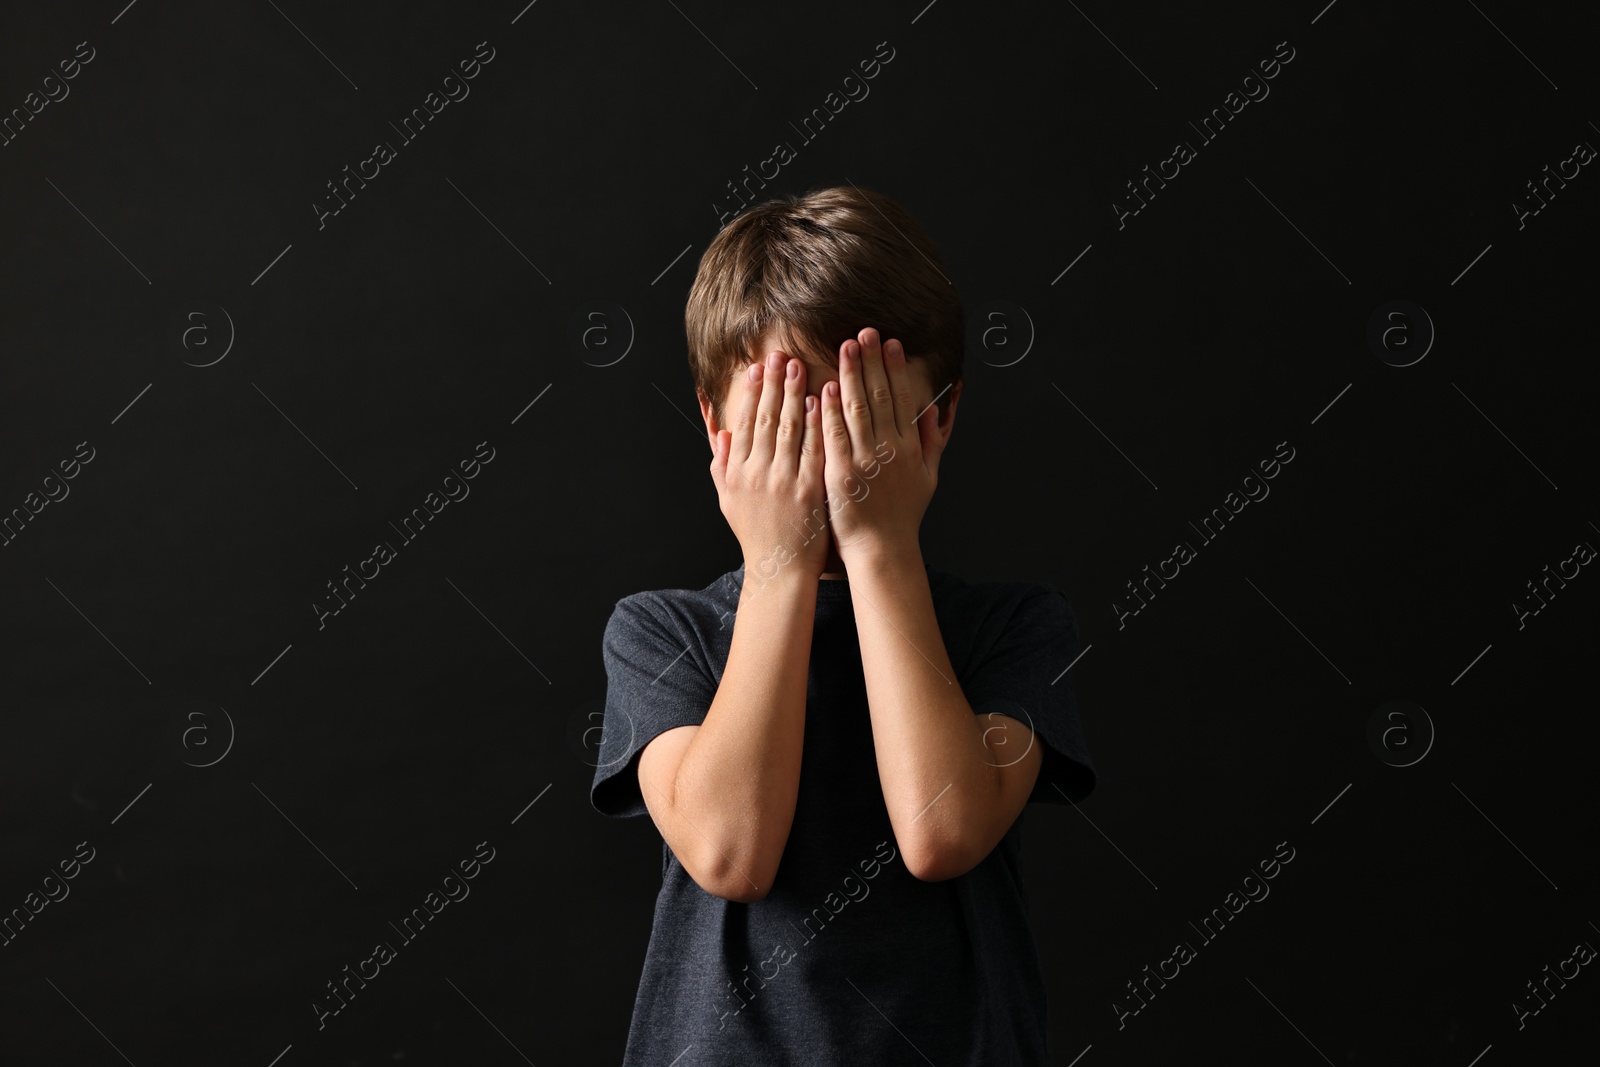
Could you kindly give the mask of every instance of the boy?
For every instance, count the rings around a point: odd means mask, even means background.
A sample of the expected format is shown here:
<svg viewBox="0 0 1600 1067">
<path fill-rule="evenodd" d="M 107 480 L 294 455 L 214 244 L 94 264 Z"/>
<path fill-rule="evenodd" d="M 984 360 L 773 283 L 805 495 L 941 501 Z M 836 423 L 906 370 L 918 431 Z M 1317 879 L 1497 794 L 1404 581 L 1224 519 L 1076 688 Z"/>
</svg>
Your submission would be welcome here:
<svg viewBox="0 0 1600 1067">
<path fill-rule="evenodd" d="M 893 200 L 852 185 L 757 204 L 726 224 L 702 257 L 686 310 L 688 343 L 721 509 L 743 551 L 744 564 L 703 588 L 639 592 L 619 600 L 602 639 L 608 687 L 591 804 L 609 816 L 651 815 L 663 839 L 662 881 L 627 1044 L 624 1067 L 714 1065 L 1047 1065 L 1045 994 L 1019 870 L 1020 814 L 1025 803 L 1080 801 L 1096 784 L 1065 670 L 1079 652 L 1075 618 L 1061 593 L 1034 583 L 969 583 L 924 563 L 917 540 L 962 389 L 964 314 L 931 240 Z"/>
</svg>

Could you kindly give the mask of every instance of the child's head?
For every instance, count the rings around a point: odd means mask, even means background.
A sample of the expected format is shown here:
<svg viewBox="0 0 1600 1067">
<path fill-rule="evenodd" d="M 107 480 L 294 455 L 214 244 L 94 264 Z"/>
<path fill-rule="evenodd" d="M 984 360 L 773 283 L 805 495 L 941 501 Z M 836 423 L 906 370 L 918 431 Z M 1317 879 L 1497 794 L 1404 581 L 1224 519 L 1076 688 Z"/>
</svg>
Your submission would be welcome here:
<svg viewBox="0 0 1600 1067">
<path fill-rule="evenodd" d="M 818 396 L 825 381 L 837 379 L 839 347 L 869 325 L 885 340 L 899 339 L 907 355 L 919 411 L 937 396 L 941 423 L 962 383 L 965 312 L 932 241 L 903 208 L 879 193 L 849 185 L 778 198 L 748 208 L 719 231 L 702 257 L 685 311 L 689 360 L 703 411 L 709 408 L 715 425 L 721 428 L 729 387 L 751 362 L 761 362 L 774 347 L 807 363 L 806 392 Z"/>
</svg>

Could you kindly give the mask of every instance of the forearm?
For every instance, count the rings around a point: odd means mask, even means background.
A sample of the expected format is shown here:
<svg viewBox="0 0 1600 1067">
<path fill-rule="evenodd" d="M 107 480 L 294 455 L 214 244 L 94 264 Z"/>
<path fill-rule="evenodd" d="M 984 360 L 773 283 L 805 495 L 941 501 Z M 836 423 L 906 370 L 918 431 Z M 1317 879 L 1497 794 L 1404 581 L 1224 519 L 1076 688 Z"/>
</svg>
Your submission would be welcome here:
<svg viewBox="0 0 1600 1067">
<path fill-rule="evenodd" d="M 989 808 L 1000 781 L 983 738 L 983 730 L 956 679 L 939 629 L 921 552 L 914 550 L 851 561 L 850 578 L 880 782 L 894 832 L 911 871 L 932 871 L 960 851 L 964 828 Z"/>
<path fill-rule="evenodd" d="M 730 887 L 729 897 L 759 899 L 770 889 L 793 822 L 801 764 L 807 684 L 816 602 L 816 578 L 800 572 L 779 575 L 762 587 L 749 563 L 723 675 L 707 715 L 683 754 L 675 781 L 673 808 L 704 846 L 700 867 L 712 883 Z"/>
</svg>

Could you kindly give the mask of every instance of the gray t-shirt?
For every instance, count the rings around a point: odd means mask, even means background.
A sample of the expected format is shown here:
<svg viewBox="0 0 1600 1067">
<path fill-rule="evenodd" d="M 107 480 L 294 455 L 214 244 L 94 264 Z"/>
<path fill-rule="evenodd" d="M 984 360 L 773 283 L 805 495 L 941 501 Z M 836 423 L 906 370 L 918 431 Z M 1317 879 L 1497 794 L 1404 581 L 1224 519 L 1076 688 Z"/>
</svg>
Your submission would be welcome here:
<svg viewBox="0 0 1600 1067">
<path fill-rule="evenodd" d="M 849 579 L 819 580 L 806 701 L 802 765 L 793 824 L 773 886 L 763 900 L 746 904 L 715 897 L 694 882 L 663 840 L 662 880 L 627 1043 L 623 1067 L 906 1065 L 1047 1065 L 1046 997 L 1019 866 L 1021 816 L 989 855 L 967 874 L 940 882 L 921 882 L 908 872 L 896 845 L 879 781 Z M 1013 582 L 972 583 L 925 565 L 940 631 L 963 693 L 977 716 L 1001 712 L 1031 725 L 1043 747 L 1042 770 L 1029 801 L 1062 804 L 1088 796 L 1096 782 L 1066 670 L 1081 650 L 1075 619 L 1065 597 L 1045 585 Z M 602 639 L 608 685 L 591 802 L 604 815 L 647 815 L 637 775 L 637 753 L 667 728 L 702 723 L 724 673 L 744 575 L 744 566 L 701 588 L 637 592 L 618 601 Z"/>
</svg>

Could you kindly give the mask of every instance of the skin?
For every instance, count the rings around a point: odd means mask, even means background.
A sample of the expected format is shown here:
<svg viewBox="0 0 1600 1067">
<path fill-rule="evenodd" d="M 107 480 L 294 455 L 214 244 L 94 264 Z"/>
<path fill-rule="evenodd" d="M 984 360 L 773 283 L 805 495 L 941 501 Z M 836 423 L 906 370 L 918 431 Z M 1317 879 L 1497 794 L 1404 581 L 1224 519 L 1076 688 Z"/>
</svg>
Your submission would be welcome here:
<svg viewBox="0 0 1600 1067">
<path fill-rule="evenodd" d="M 839 372 L 826 361 L 792 354 L 797 350 L 778 327 L 773 327 L 755 347 L 762 361 L 769 361 L 775 355 L 782 359 L 793 359 L 800 364 L 799 395 L 820 399 L 828 382 L 839 382 Z M 714 456 L 720 432 L 735 429 L 739 418 L 756 406 L 742 395 L 747 381 L 740 373 L 730 381 L 723 408 L 729 425 L 719 428 L 710 399 L 701 394 L 699 401 Z M 934 398 L 934 391 L 925 362 L 908 359 L 905 368 L 910 377 L 917 410 L 923 410 Z M 846 578 L 845 565 L 830 536 L 826 539 L 826 557 L 819 577 L 832 580 Z M 769 533 L 765 557 L 777 545 L 786 541 L 798 550 L 801 539 L 791 527 L 775 524 Z M 947 440 L 953 426 L 955 410 L 964 384 L 957 381 L 949 391 L 950 399 L 946 420 L 939 428 L 941 438 Z M 853 481 L 847 491 L 835 490 L 830 499 L 839 500 L 861 495 L 862 489 Z M 777 520 L 791 519 L 799 527 L 811 512 L 809 508 L 786 513 Z M 856 473 L 858 481 L 865 481 L 864 476 L 871 464 Z M 829 498 L 825 489 L 822 499 L 825 505 Z M 786 381 L 781 373 L 775 378 L 779 382 Z M 884 453 L 877 453 L 868 457 L 875 460 Z M 845 484 L 841 477 L 837 482 L 842 488 Z M 928 416 L 937 419 L 937 410 Z M 741 369 L 747 373 L 752 363 Z M 814 494 L 809 500 L 813 504 L 817 498 Z"/>
<path fill-rule="evenodd" d="M 955 382 L 942 420 L 923 363 L 908 361 L 901 345 L 869 326 L 841 346 L 839 369 L 786 356 L 777 331 L 762 340 L 767 357 L 754 381 L 749 372 L 731 383 L 726 427 L 717 426 L 709 398 L 700 397 L 721 509 L 743 550 L 747 572 L 722 681 L 702 724 L 664 731 L 640 754 L 639 775 L 647 807 L 673 853 L 702 889 L 730 900 L 752 903 L 770 890 L 792 824 L 801 764 L 807 678 L 818 579 L 849 577 L 881 787 L 896 840 L 911 874 L 929 882 L 959 876 L 983 860 L 1015 821 L 1036 779 L 1043 754 L 1028 725 L 1004 715 L 976 716 L 960 690 L 939 630 L 917 533 L 936 486 L 939 459 L 949 439 L 962 386 Z M 819 508 L 827 521 L 825 536 L 817 531 Z M 791 361 L 800 373 L 784 376 Z"/>
</svg>

